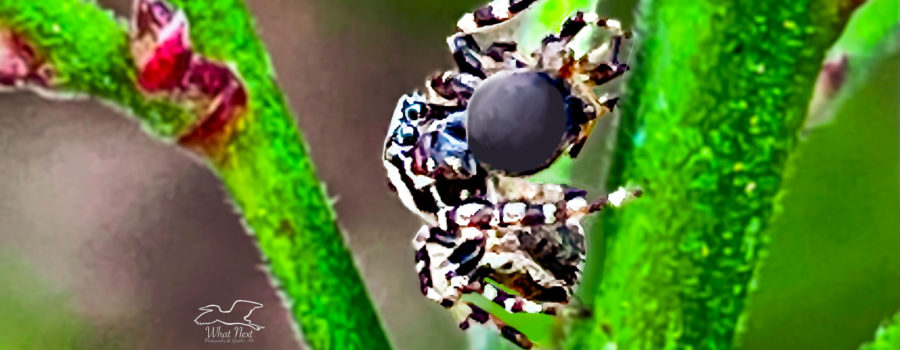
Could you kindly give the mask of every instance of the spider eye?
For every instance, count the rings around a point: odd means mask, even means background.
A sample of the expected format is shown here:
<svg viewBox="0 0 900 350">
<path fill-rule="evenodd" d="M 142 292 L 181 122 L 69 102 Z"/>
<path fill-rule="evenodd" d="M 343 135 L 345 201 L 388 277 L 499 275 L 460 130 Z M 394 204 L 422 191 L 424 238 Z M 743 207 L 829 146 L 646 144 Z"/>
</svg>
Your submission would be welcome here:
<svg viewBox="0 0 900 350">
<path fill-rule="evenodd" d="M 422 113 L 423 107 L 421 103 L 414 103 L 404 108 L 404 114 L 407 119 L 413 121 L 419 119 Z"/>
</svg>

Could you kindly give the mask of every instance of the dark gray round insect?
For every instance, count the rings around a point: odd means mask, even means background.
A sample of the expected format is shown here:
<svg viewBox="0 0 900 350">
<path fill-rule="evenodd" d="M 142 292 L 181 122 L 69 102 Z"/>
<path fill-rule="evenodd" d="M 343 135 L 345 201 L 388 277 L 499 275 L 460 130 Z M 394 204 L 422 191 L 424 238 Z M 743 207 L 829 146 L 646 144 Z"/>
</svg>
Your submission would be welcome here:
<svg viewBox="0 0 900 350">
<path fill-rule="evenodd" d="M 544 167 L 560 153 L 567 124 L 572 122 L 567 116 L 567 110 L 563 95 L 569 93 L 559 80 L 554 79 L 542 72 L 524 70 L 503 72 L 490 76 L 479 85 L 469 103 L 467 110 L 468 145 L 477 159 L 494 169 L 513 174 L 528 174 Z"/>
</svg>

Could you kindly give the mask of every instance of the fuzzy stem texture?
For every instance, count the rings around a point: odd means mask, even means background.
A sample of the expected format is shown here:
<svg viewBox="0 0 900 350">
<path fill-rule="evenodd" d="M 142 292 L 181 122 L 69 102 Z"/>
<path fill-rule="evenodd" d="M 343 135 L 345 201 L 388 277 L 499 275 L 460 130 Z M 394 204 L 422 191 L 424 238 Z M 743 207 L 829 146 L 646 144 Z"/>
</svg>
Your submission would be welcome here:
<svg viewBox="0 0 900 350">
<path fill-rule="evenodd" d="M 730 348 L 747 291 L 767 239 L 765 229 L 776 208 L 776 201 L 785 167 L 796 140 L 822 59 L 842 28 L 854 4 L 829 0 L 779 1 L 701 1 L 643 0 L 637 30 L 637 50 L 621 106 L 622 120 L 609 188 L 630 184 L 643 187 L 645 196 L 627 207 L 604 213 L 600 223 L 607 241 L 602 278 L 594 295 L 592 317 L 572 321 L 567 328 L 569 338 L 560 340 L 569 348 L 600 348 L 613 344 L 626 349 L 698 348 L 709 349 Z"/>
<path fill-rule="evenodd" d="M 275 81 L 274 72 L 263 44 L 257 35 L 249 12 L 241 0 L 177 1 L 171 3 L 185 11 L 191 26 L 191 38 L 197 52 L 210 59 L 226 62 L 235 68 L 249 96 L 248 108 L 230 122 L 234 131 L 227 140 L 203 151 L 202 155 L 224 182 L 234 203 L 257 240 L 268 269 L 286 296 L 291 313 L 301 329 L 308 345 L 314 349 L 390 349 L 390 343 L 351 254 L 337 225 L 335 215 L 317 176 L 300 132 Z M 200 117 L 196 113 L 158 97 L 147 96 L 136 88 L 136 71 L 129 49 L 128 29 L 126 23 L 88 1 L 68 0 L 44 0 L 38 1 L 0 0 L 0 25 L 19 33 L 47 58 L 54 74 L 49 87 L 52 91 L 91 95 L 124 108 L 140 120 L 148 131 L 166 141 L 190 131 Z"/>
</svg>

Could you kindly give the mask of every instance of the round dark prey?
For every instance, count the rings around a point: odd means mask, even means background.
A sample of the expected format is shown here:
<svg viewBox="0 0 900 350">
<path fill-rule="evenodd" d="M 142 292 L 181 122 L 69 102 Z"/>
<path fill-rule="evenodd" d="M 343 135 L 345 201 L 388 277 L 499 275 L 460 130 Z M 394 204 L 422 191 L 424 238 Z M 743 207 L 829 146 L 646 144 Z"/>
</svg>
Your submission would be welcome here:
<svg viewBox="0 0 900 350">
<path fill-rule="evenodd" d="M 566 126 L 566 111 L 562 94 L 546 74 L 535 72 L 506 72 L 493 75 L 477 87 L 467 109 L 468 115 L 467 128 L 469 146 L 477 159 L 495 169 L 514 174 L 526 174 L 542 167 L 555 157 L 562 141 Z"/>
</svg>

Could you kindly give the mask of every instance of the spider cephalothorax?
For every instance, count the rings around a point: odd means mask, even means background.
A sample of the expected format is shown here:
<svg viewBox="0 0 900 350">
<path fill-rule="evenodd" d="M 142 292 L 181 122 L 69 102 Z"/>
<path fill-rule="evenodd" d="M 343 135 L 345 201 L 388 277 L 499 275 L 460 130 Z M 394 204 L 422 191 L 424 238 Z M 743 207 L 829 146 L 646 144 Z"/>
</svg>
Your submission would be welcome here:
<svg viewBox="0 0 900 350">
<path fill-rule="evenodd" d="M 521 177 L 544 169 L 565 152 L 575 158 L 589 135 L 597 118 L 611 111 L 617 99 L 605 94 L 596 96 L 595 88 L 623 74 L 629 67 L 619 61 L 620 46 L 625 36 L 616 21 L 603 19 L 591 13 L 577 12 L 565 21 L 559 33 L 546 36 L 537 50 L 527 54 L 517 50 L 518 44 L 506 26 L 518 14 L 527 10 L 536 0 L 498 0 L 461 18 L 457 33 L 447 38 L 457 69 L 433 75 L 427 80 L 424 93 L 415 92 L 404 96 L 398 102 L 386 137 L 383 158 L 391 184 L 407 207 L 426 221 L 413 240 L 422 294 L 452 311 L 464 329 L 472 322 L 495 326 L 504 336 L 524 348 L 532 345 L 524 335 L 471 303 L 460 300 L 463 294 L 480 293 L 512 312 L 553 313 L 569 301 L 580 278 L 585 254 L 584 233 L 580 221 L 584 216 L 609 204 L 617 205 L 636 194 L 622 189 L 594 202 L 587 202 L 584 191 L 563 185 L 531 183 Z M 579 31 L 590 24 L 610 33 L 610 41 L 577 58 L 569 45 Z"/>
</svg>

